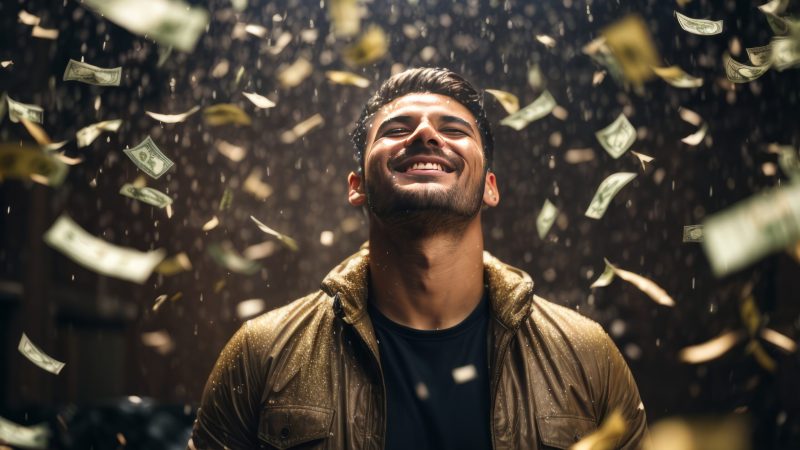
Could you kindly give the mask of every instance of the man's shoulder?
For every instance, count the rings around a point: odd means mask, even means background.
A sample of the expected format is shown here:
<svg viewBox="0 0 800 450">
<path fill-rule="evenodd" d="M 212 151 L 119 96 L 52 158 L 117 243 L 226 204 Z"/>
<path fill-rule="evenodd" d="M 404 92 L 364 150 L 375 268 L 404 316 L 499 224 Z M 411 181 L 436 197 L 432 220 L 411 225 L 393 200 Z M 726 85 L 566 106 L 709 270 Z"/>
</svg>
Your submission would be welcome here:
<svg viewBox="0 0 800 450">
<path fill-rule="evenodd" d="M 245 322 L 243 327 L 251 338 L 273 340 L 282 335 L 291 334 L 302 332 L 310 326 L 319 325 L 319 320 L 306 320 L 313 317 L 322 318 L 332 314 L 332 300 L 325 293 L 320 290 L 297 299 L 285 305 L 269 311 Z"/>
</svg>

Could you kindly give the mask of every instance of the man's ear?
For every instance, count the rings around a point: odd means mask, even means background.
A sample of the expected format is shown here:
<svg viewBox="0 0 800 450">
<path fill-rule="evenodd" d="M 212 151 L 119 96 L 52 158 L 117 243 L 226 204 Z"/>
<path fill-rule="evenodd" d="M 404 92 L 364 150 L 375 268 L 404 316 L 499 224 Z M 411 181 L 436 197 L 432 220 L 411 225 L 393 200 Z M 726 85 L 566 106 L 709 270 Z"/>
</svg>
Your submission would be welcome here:
<svg viewBox="0 0 800 450">
<path fill-rule="evenodd" d="M 351 171 L 348 176 L 349 191 L 348 196 L 348 202 L 354 206 L 363 206 L 366 201 L 366 194 L 364 189 L 363 176 Z"/>
<path fill-rule="evenodd" d="M 500 199 L 500 195 L 499 190 L 497 187 L 496 177 L 495 174 L 488 170 L 485 176 L 485 185 L 484 189 L 483 200 L 486 205 L 490 207 L 494 207 L 499 203 Z"/>
</svg>

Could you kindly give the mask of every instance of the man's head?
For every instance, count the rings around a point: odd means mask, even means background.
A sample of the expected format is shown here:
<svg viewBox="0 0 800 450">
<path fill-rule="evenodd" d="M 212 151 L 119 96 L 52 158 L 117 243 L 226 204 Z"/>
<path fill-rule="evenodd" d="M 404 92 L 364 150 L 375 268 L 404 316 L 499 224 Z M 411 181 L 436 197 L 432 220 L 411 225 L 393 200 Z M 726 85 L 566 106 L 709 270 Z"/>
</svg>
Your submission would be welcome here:
<svg viewBox="0 0 800 450">
<path fill-rule="evenodd" d="M 481 94 L 459 75 L 448 70 L 424 68 L 407 70 L 388 79 L 366 104 L 353 135 L 360 173 L 350 173 L 350 203 L 357 206 L 367 203 L 372 214 L 382 221 L 398 224 L 431 224 L 427 228 L 433 231 L 443 227 L 463 222 L 476 216 L 482 204 L 496 205 L 499 197 L 494 174 L 489 171 L 493 147 L 491 130 L 483 108 Z"/>
</svg>

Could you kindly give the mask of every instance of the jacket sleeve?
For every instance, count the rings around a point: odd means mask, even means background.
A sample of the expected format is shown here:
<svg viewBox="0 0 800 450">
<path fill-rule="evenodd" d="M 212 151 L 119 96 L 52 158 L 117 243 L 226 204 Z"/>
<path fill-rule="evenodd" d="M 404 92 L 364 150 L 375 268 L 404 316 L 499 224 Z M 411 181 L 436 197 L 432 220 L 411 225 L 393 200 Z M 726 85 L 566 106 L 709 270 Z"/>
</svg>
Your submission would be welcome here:
<svg viewBox="0 0 800 450">
<path fill-rule="evenodd" d="M 606 383 L 606 399 L 603 420 L 615 410 L 619 410 L 626 422 L 625 432 L 618 442 L 617 449 L 628 450 L 641 449 L 648 435 L 645 410 L 635 381 L 623 357 L 610 337 L 606 336 L 608 342 L 607 349 L 608 373 Z"/>
<path fill-rule="evenodd" d="M 264 373 L 250 343 L 250 322 L 244 324 L 230 340 L 220 355 L 207 381 L 194 425 L 188 448 L 192 450 L 219 449 L 241 449 L 258 448 L 258 423 L 261 399 L 263 389 Z"/>
</svg>

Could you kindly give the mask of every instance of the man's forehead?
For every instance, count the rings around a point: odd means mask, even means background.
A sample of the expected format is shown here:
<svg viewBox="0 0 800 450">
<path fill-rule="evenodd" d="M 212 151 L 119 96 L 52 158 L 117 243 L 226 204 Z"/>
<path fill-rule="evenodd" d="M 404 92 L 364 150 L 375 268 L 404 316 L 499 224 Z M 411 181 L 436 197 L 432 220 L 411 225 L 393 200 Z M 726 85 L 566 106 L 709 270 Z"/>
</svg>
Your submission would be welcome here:
<svg viewBox="0 0 800 450">
<path fill-rule="evenodd" d="M 459 102 L 451 97 L 440 94 L 430 93 L 411 93 L 397 98 L 381 107 L 376 113 L 375 118 L 385 118 L 392 115 L 398 115 L 405 112 L 419 111 L 420 108 L 428 113 L 437 114 L 444 114 L 460 116 L 471 121 L 476 121 L 471 112 L 463 105 Z"/>
</svg>

